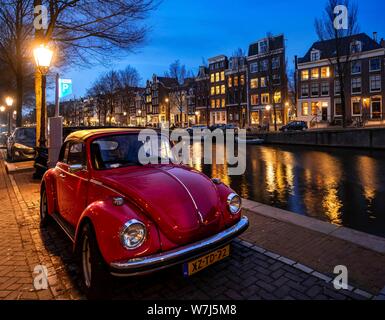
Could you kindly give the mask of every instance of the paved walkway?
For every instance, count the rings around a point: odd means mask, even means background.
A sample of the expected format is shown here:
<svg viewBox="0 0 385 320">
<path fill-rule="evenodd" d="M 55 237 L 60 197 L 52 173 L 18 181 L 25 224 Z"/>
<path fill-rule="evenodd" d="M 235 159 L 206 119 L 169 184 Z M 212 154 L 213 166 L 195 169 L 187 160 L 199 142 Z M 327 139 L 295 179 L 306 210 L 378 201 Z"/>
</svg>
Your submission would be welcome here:
<svg viewBox="0 0 385 320">
<path fill-rule="evenodd" d="M 336 291 L 325 276 L 278 255 L 268 252 L 247 242 L 237 240 L 234 244 L 232 257 L 188 279 L 183 278 L 181 269 L 177 268 L 133 281 L 114 279 L 111 283 L 111 298 L 116 299 L 220 299 L 231 300 L 250 299 L 254 300 L 265 299 L 365 299 L 366 292 Z M 78 269 L 71 253 L 71 243 L 55 224 L 44 229 L 39 228 L 39 182 L 32 180 L 30 172 L 8 176 L 5 172 L 4 163 L 0 160 L 0 241 L 0 299 L 84 299 L 78 288 Z M 32 285 L 34 277 L 33 271 L 36 265 L 45 265 L 49 272 L 49 289 L 36 292 Z M 259 240 L 248 235 L 243 237 L 255 242 Z M 253 227 L 258 227 L 258 221 L 252 219 Z"/>
</svg>

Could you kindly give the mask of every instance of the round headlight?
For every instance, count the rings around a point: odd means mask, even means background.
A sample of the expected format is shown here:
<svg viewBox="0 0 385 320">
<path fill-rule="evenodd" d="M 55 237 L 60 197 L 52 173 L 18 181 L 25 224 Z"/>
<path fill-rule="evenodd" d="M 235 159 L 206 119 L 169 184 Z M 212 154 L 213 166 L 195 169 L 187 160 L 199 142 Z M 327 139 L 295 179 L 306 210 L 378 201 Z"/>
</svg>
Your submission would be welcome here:
<svg viewBox="0 0 385 320">
<path fill-rule="evenodd" d="M 127 222 L 122 229 L 121 234 L 120 232 L 120 237 L 122 244 L 125 248 L 130 250 L 135 249 L 141 246 L 144 242 L 146 238 L 146 229 L 145 225 L 141 222 L 137 220 L 134 219 Z"/>
<path fill-rule="evenodd" d="M 234 215 L 239 213 L 241 209 L 241 205 L 242 201 L 241 202 L 241 197 L 236 194 L 233 193 L 229 195 L 227 201 L 228 207 L 231 213 L 234 214 Z"/>
</svg>

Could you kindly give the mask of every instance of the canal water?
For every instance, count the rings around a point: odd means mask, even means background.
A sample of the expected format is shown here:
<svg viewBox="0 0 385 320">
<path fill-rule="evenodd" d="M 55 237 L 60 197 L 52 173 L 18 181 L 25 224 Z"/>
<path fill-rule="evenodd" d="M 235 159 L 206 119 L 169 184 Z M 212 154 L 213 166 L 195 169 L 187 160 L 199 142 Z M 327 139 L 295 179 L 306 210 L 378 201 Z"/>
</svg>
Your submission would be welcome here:
<svg viewBox="0 0 385 320">
<path fill-rule="evenodd" d="M 248 145 L 246 154 L 247 168 L 246 173 L 242 176 L 228 176 L 228 165 L 203 165 L 202 144 L 195 142 L 192 147 L 192 166 L 213 178 L 221 178 L 223 182 L 230 186 L 244 198 L 252 200 L 332 223 L 383 237 L 385 237 L 385 152 L 377 151 L 366 151 L 354 149 L 322 148 L 295 146 L 256 146 Z"/>
</svg>

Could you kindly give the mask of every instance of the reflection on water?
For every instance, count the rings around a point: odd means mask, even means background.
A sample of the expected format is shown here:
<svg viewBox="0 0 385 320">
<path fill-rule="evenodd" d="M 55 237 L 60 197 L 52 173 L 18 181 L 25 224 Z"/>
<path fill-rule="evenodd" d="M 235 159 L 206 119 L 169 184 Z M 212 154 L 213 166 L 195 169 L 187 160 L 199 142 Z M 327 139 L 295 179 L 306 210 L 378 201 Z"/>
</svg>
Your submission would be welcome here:
<svg viewBox="0 0 385 320">
<path fill-rule="evenodd" d="M 202 147 L 200 143 L 194 143 L 192 147 L 193 159 L 191 163 L 195 168 L 212 177 L 217 177 L 237 191 L 242 197 L 278 207 L 298 213 L 370 233 L 385 237 L 385 152 L 374 152 L 335 148 L 319 149 L 309 147 L 289 146 L 247 146 L 247 170 L 243 176 L 227 176 L 228 169 L 227 165 L 203 165 Z"/>
</svg>

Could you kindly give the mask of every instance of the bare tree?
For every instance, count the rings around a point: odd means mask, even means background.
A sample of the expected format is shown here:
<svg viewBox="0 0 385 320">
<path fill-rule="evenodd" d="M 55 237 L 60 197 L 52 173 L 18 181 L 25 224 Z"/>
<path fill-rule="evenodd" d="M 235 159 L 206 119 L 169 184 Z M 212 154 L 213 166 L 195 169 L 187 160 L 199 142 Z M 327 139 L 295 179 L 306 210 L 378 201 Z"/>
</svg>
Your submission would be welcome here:
<svg viewBox="0 0 385 320">
<path fill-rule="evenodd" d="M 329 41 L 329 44 L 332 48 L 333 55 L 327 58 L 331 66 L 336 66 L 336 70 L 341 88 L 340 93 L 342 109 L 342 126 L 346 128 L 347 120 L 346 114 L 347 104 L 345 93 L 347 89 L 347 80 L 349 76 L 352 58 L 357 57 L 360 53 L 352 48 L 351 47 L 351 37 L 359 32 L 358 19 L 358 6 L 349 0 L 328 0 L 325 9 L 323 17 L 315 20 L 315 26 L 316 32 L 321 42 Z M 342 5 L 346 7 L 348 11 L 348 25 L 346 29 L 342 28 L 336 28 L 335 24 L 336 16 L 334 12 L 335 8 L 339 5 Z"/>
<path fill-rule="evenodd" d="M 143 24 L 150 11 L 156 7 L 158 0 L 24 0 L 0 0 L 0 59 L 12 69 L 14 76 L 17 95 L 17 108 L 18 112 L 17 125 L 21 125 L 22 117 L 23 94 L 25 89 L 23 85 L 26 67 L 31 61 L 31 49 L 34 38 L 33 11 L 35 6 L 42 5 L 48 9 L 48 28 L 38 32 L 40 41 L 53 44 L 55 48 L 55 66 L 59 67 L 67 61 L 71 61 L 72 64 L 85 64 L 96 61 L 108 63 L 111 58 L 119 56 L 124 52 L 131 52 L 144 41 L 149 28 Z"/>
</svg>

